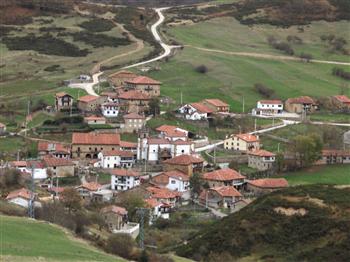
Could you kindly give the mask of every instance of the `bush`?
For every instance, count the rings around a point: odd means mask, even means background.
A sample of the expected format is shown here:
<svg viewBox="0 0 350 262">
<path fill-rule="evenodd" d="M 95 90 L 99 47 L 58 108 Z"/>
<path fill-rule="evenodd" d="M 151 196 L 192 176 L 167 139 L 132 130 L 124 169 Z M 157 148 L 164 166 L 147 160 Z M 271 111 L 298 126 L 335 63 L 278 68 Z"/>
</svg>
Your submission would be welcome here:
<svg viewBox="0 0 350 262">
<path fill-rule="evenodd" d="M 199 65 L 201 66 L 198 66 L 195 68 L 196 72 L 204 74 L 208 72 L 208 70 L 207 66 L 203 65 Z"/>
<path fill-rule="evenodd" d="M 347 72 L 343 69 L 338 67 L 334 67 L 332 70 L 332 74 L 336 76 L 340 77 L 346 80 L 350 80 L 350 72 Z"/>
<path fill-rule="evenodd" d="M 274 90 L 260 83 L 256 83 L 254 86 L 255 91 L 256 91 L 262 96 L 266 98 L 271 98 L 274 94 Z"/>
<path fill-rule="evenodd" d="M 112 22 L 108 20 L 99 18 L 96 18 L 91 20 L 83 22 L 84 23 L 79 24 L 79 26 L 89 31 L 94 32 L 101 32 L 110 31 L 114 26 L 113 22 Z"/>
<path fill-rule="evenodd" d="M 106 244 L 105 249 L 108 252 L 122 257 L 127 259 L 131 259 L 132 257 L 132 252 L 135 245 L 134 240 L 127 234 L 114 234 L 109 237 Z"/>
<path fill-rule="evenodd" d="M 288 40 L 286 41 L 296 44 L 302 44 L 303 42 L 303 41 L 300 37 L 292 35 L 288 35 L 286 39 Z"/>
<path fill-rule="evenodd" d="M 49 67 L 44 68 L 44 71 L 49 72 L 54 72 L 59 71 L 64 72 L 64 69 L 61 68 L 60 65 L 54 64 L 56 65 L 47 66 Z"/>
<path fill-rule="evenodd" d="M 43 36 L 36 36 L 32 34 L 22 37 L 6 37 L 2 40 L 9 50 L 32 50 L 42 54 L 62 56 L 79 57 L 85 56 L 89 53 L 87 49 L 80 49 L 75 45 L 54 37 L 48 34 Z"/>
<path fill-rule="evenodd" d="M 74 41 L 80 41 L 90 45 L 96 48 L 108 46 L 111 47 L 115 47 L 129 45 L 131 42 L 126 38 L 119 38 L 106 35 L 102 34 L 95 34 L 84 31 L 80 31 L 80 32 L 70 34 L 73 36 Z"/>
<path fill-rule="evenodd" d="M 294 51 L 290 45 L 288 43 L 284 42 L 277 41 L 273 36 L 269 36 L 267 39 L 269 45 L 276 49 L 284 52 L 289 55 L 294 55 Z"/>
<path fill-rule="evenodd" d="M 299 56 L 300 58 L 307 61 L 308 62 L 314 57 L 310 54 L 306 53 L 304 53 L 302 52 Z"/>
</svg>

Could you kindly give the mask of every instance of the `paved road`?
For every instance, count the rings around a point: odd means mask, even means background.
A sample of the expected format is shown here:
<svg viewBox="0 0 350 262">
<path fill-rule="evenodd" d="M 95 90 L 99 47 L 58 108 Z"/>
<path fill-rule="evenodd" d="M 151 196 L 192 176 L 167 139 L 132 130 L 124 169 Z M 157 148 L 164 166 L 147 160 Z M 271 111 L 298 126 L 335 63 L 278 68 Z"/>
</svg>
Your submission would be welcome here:
<svg viewBox="0 0 350 262">
<path fill-rule="evenodd" d="M 94 86 L 99 83 L 99 76 L 103 74 L 103 72 L 99 72 L 92 75 L 92 82 L 84 83 L 74 83 L 69 85 L 69 87 L 73 88 L 77 88 L 84 89 L 89 95 L 98 96 L 100 96 L 94 91 L 93 86 Z"/>
<path fill-rule="evenodd" d="M 126 69 L 131 68 L 150 63 L 160 60 L 170 55 L 173 48 L 178 48 L 181 46 L 174 46 L 166 44 L 161 38 L 157 30 L 159 26 L 163 23 L 165 18 L 162 12 L 163 11 L 169 8 L 167 7 L 164 8 L 156 8 L 155 10 L 159 17 L 159 19 L 156 23 L 151 26 L 151 31 L 156 41 L 160 44 L 164 51 L 162 54 L 156 57 L 146 61 L 141 62 L 131 65 L 125 67 L 122 69 Z"/>
</svg>

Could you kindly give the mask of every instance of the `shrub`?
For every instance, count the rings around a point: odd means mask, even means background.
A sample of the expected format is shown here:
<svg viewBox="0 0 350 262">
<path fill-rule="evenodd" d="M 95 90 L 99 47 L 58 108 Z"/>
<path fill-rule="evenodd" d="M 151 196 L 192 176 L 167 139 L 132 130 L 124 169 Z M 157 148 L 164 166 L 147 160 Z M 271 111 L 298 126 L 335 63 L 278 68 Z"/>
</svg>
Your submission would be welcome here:
<svg viewBox="0 0 350 262">
<path fill-rule="evenodd" d="M 343 69 L 338 67 L 334 67 L 332 70 L 332 74 L 336 76 L 340 77 L 346 80 L 350 80 L 350 72 L 347 72 Z"/>
<path fill-rule="evenodd" d="M 281 42 L 277 40 L 277 39 L 272 36 L 269 36 L 267 39 L 269 45 L 276 49 L 284 52 L 289 55 L 294 55 L 294 51 L 291 46 L 287 43 L 285 42 Z"/>
<path fill-rule="evenodd" d="M 299 56 L 300 58 L 308 62 L 314 57 L 310 54 L 306 53 L 304 53 L 302 52 Z"/>
<path fill-rule="evenodd" d="M 84 23 L 79 24 L 79 26 L 89 31 L 94 32 L 101 32 L 110 31 L 114 26 L 113 22 L 110 21 L 106 19 L 96 18 L 93 19 L 88 21 L 82 22 Z"/>
<path fill-rule="evenodd" d="M 195 68 L 196 72 L 204 74 L 208 72 L 208 70 L 207 66 L 203 65 L 199 65 L 201 66 L 198 66 Z"/>
<path fill-rule="evenodd" d="M 254 86 L 255 91 L 256 91 L 262 96 L 266 98 L 271 98 L 274 94 L 274 90 L 260 83 L 256 83 Z"/>
<path fill-rule="evenodd" d="M 292 35 L 288 35 L 286 39 L 288 40 L 286 41 L 296 44 L 302 44 L 303 42 L 303 41 L 300 37 Z"/>
<path fill-rule="evenodd" d="M 113 47 L 128 45 L 131 43 L 127 38 L 119 38 L 106 35 L 102 34 L 95 34 L 84 31 L 74 33 L 70 34 L 73 36 L 74 41 L 80 41 L 90 45 L 96 48 L 108 46 Z"/>
<path fill-rule="evenodd" d="M 106 251 L 113 254 L 118 255 L 122 257 L 127 259 L 131 259 L 133 249 L 135 245 L 134 240 L 127 234 L 116 234 L 110 236 L 107 241 L 105 248 Z"/>
<path fill-rule="evenodd" d="M 6 37 L 2 40 L 9 50 L 32 50 L 42 54 L 62 56 L 78 57 L 85 56 L 89 53 L 87 49 L 80 49 L 76 46 L 63 40 L 54 37 L 50 35 L 38 36 L 32 34 L 22 37 Z"/>
</svg>

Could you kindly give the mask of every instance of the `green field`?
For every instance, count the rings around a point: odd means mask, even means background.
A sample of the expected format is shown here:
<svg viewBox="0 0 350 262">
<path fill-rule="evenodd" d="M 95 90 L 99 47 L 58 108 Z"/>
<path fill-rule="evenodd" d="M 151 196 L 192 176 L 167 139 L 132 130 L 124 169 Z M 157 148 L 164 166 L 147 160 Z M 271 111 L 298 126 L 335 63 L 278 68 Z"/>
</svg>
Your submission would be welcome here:
<svg viewBox="0 0 350 262">
<path fill-rule="evenodd" d="M 74 238 L 70 233 L 66 232 L 60 227 L 43 222 L 34 221 L 26 218 L 2 216 L 0 216 L 1 227 L 0 228 L 2 238 L 1 249 L 1 257 L 6 261 L 125 261 L 120 258 L 106 254 L 89 245 L 84 241 Z"/>
<path fill-rule="evenodd" d="M 335 165 L 333 166 L 314 166 L 308 169 L 286 174 L 286 175 L 282 176 L 287 179 L 290 185 L 316 184 L 325 184 L 346 185 L 350 185 L 350 165 Z"/>
</svg>

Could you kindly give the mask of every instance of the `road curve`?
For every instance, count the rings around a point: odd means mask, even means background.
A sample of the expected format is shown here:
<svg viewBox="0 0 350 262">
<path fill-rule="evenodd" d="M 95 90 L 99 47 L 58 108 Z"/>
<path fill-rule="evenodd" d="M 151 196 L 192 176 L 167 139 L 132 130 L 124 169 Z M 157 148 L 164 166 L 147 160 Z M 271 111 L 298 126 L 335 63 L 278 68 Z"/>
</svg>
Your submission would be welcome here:
<svg viewBox="0 0 350 262">
<path fill-rule="evenodd" d="M 149 60 L 137 63 L 127 66 L 123 67 L 123 69 L 126 69 L 135 67 L 143 65 L 157 61 L 162 59 L 170 55 L 173 48 L 178 48 L 181 46 L 174 46 L 166 44 L 161 38 L 157 30 L 159 26 L 160 25 L 164 22 L 165 18 L 162 12 L 163 11 L 169 8 L 170 7 L 165 7 L 163 8 L 158 8 L 154 9 L 158 15 L 159 16 L 159 20 L 151 26 L 151 31 L 156 41 L 160 44 L 164 51 L 162 54 L 154 58 L 150 59 Z"/>
</svg>

